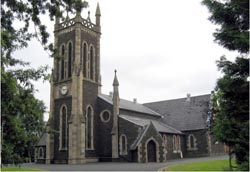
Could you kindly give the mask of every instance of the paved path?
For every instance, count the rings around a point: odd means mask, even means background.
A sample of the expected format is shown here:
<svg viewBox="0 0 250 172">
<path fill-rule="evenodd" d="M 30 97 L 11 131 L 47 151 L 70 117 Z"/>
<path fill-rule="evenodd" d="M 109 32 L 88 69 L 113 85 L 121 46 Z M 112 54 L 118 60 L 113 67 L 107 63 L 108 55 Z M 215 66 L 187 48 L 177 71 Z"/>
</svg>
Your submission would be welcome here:
<svg viewBox="0 0 250 172">
<path fill-rule="evenodd" d="M 164 167 L 178 164 L 190 162 L 214 160 L 223 159 L 227 159 L 227 156 L 215 156 L 217 157 L 212 157 L 192 158 L 186 158 L 182 159 L 170 160 L 168 162 L 158 163 L 142 163 L 112 162 L 106 162 L 90 163 L 78 165 L 58 164 L 53 164 L 49 165 L 41 164 L 25 164 L 21 165 L 24 167 L 37 168 L 42 169 L 46 171 L 156 171 L 161 168 Z"/>
</svg>

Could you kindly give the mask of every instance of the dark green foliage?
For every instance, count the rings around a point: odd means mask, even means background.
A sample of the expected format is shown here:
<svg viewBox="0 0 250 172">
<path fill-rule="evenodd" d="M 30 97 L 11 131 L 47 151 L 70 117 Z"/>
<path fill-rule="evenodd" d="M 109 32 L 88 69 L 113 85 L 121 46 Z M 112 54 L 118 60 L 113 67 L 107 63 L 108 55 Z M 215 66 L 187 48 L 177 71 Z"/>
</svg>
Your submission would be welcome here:
<svg viewBox="0 0 250 172">
<path fill-rule="evenodd" d="M 211 13 L 211 15 L 209 18 L 210 21 L 217 25 L 218 25 L 222 26 L 214 32 L 215 41 L 224 47 L 230 50 L 236 50 L 240 52 L 241 53 L 247 53 L 249 50 L 249 0 L 227 0 L 223 1 L 211 0 L 203 0 L 203 4 L 205 4 L 208 8 Z"/>
<path fill-rule="evenodd" d="M 45 14 L 49 14 L 51 21 L 57 16 L 62 16 L 62 13 L 65 11 L 73 13 L 77 11 L 80 11 L 88 6 L 88 4 L 86 1 L 76 0 L 40 0 L 42 1 L 34 0 L 25 1 L 19 0 L 2 0 L 1 4 L 1 56 L 2 60 L 1 67 L 12 65 L 16 65 L 21 60 L 16 60 L 12 55 L 13 52 L 24 47 L 28 47 L 28 42 L 34 37 L 38 39 L 44 47 L 45 50 L 50 49 L 53 53 L 53 45 L 47 41 L 50 35 L 46 29 L 46 25 L 42 22 L 40 17 Z M 31 22 L 33 22 L 37 31 L 34 33 L 27 32 Z M 20 28 L 14 27 L 14 24 L 18 20 L 22 25 L 20 23 Z"/>
<path fill-rule="evenodd" d="M 23 161 L 25 157 L 33 158 L 32 157 L 34 146 L 36 144 L 43 129 L 43 114 L 45 111 L 45 107 L 42 101 L 37 100 L 34 96 L 32 89 L 23 87 L 19 85 L 17 79 L 13 76 L 11 72 L 2 72 L 1 79 L 1 95 L 2 99 L 1 106 L 1 111 L 2 117 L 1 124 L 3 132 L 2 135 L 2 160 L 3 164 L 12 163 L 18 164 Z"/>
<path fill-rule="evenodd" d="M 13 52 L 28 46 L 29 41 L 33 38 L 37 38 L 43 46 L 45 50 L 50 50 L 52 56 L 55 51 L 52 44 L 48 42 L 49 34 L 46 26 L 41 19 L 41 15 L 48 15 L 52 21 L 57 16 L 62 16 L 62 12 L 66 11 L 73 13 L 77 11 L 81 11 L 81 9 L 88 6 L 88 2 L 77 0 L 30 0 L 26 1 L 20 0 L 2 0 L 1 3 L 1 112 L 2 118 L 1 122 L 2 130 L 2 164 L 13 163 L 18 164 L 22 162 L 27 158 L 32 159 L 34 154 L 34 148 L 43 130 L 43 114 L 45 111 L 44 103 L 34 97 L 34 87 L 31 81 L 36 81 L 40 79 L 48 80 L 50 76 L 47 72 L 48 68 L 47 66 L 36 69 L 30 68 L 29 63 L 25 62 L 19 57 L 14 57 Z M 30 32 L 29 29 L 31 22 L 35 27 L 35 32 Z M 18 26 L 14 23 L 19 22 Z"/>
<path fill-rule="evenodd" d="M 249 82 L 247 81 L 249 74 L 249 59 L 237 57 L 235 62 L 228 61 L 224 58 L 217 62 L 218 66 L 225 74 L 222 78 L 218 80 L 217 85 L 215 92 L 216 94 L 214 98 L 215 111 L 216 115 L 215 118 L 215 122 L 213 130 L 216 137 L 221 141 L 232 147 L 236 156 L 236 161 L 240 168 L 243 164 L 248 164 L 249 148 Z M 248 168 L 243 169 L 238 170 L 248 170 Z M 247 167 L 246 165 L 243 167 Z"/>
<path fill-rule="evenodd" d="M 214 34 L 215 40 L 218 43 L 229 50 L 237 50 L 241 55 L 233 62 L 229 61 L 223 56 L 217 63 L 218 68 L 223 72 L 224 76 L 217 81 L 213 100 L 214 108 L 214 116 L 212 121 L 214 121 L 213 128 L 213 132 L 219 141 L 220 140 L 230 147 L 229 157 L 234 153 L 236 157 L 237 166 L 238 170 L 249 171 L 249 59 L 246 54 L 249 53 L 249 0 L 227 0 L 223 1 L 209 0 L 203 0 L 203 2 L 208 8 L 211 13 L 209 20 L 218 25 L 220 25 L 220 29 L 217 29 Z"/>
</svg>

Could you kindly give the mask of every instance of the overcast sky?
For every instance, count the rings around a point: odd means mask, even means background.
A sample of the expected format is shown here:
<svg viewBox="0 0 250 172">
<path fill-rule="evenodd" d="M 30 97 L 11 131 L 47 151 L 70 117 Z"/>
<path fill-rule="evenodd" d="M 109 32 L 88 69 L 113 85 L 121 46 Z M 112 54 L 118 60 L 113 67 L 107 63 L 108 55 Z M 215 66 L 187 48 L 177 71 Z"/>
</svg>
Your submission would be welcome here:
<svg viewBox="0 0 250 172">
<path fill-rule="evenodd" d="M 100 5 L 101 15 L 101 27 L 102 31 L 101 42 L 101 60 L 102 90 L 103 94 L 108 94 L 113 89 L 112 85 L 114 74 L 114 69 L 117 69 L 117 73 L 120 86 L 120 97 L 125 99 L 132 100 L 135 98 L 141 103 L 179 98 L 185 97 L 188 92 L 192 96 L 208 94 L 214 89 L 216 81 L 220 75 L 215 63 L 222 55 L 226 55 L 229 59 L 233 60 L 236 54 L 235 52 L 230 52 L 215 43 L 212 34 L 218 26 L 213 25 L 208 19 L 209 15 L 207 8 L 201 4 L 201 0 L 153 0 L 88 0 L 90 7 L 82 11 L 82 15 L 85 19 L 89 10 L 92 21 L 95 22 L 95 12 L 97 1 Z M 53 61 L 37 41 L 32 41 L 27 49 L 21 50 L 15 54 L 30 62 L 32 67 L 36 67 L 48 64 L 51 68 Z M 49 82 L 41 82 L 34 84 L 38 90 L 35 95 L 40 99 L 44 101 L 49 108 L 50 90 Z M 51 37 L 51 41 L 53 41 L 53 31 L 54 23 L 43 19 L 47 24 Z M 46 114 L 45 120 L 47 120 Z"/>
</svg>

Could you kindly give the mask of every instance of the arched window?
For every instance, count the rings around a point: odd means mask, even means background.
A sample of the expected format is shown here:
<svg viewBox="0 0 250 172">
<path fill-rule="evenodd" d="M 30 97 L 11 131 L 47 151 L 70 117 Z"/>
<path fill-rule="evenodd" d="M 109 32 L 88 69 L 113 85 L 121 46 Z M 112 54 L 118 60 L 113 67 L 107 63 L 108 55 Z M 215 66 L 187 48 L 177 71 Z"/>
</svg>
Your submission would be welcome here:
<svg viewBox="0 0 250 172">
<path fill-rule="evenodd" d="M 163 135 L 163 142 L 166 148 L 167 148 L 167 136 L 165 135 Z"/>
<path fill-rule="evenodd" d="M 38 157 L 40 158 L 44 158 L 43 148 L 41 147 L 39 147 L 39 153 Z"/>
<path fill-rule="evenodd" d="M 69 79 L 72 75 L 72 45 L 71 41 L 68 45 L 68 77 Z"/>
<path fill-rule="evenodd" d="M 126 152 L 126 139 L 125 135 L 123 136 L 122 137 L 122 152 Z"/>
<path fill-rule="evenodd" d="M 90 106 L 87 108 L 86 115 L 86 148 L 89 149 L 93 149 L 93 110 Z"/>
<path fill-rule="evenodd" d="M 177 150 L 176 149 L 175 145 L 176 143 L 176 137 L 177 136 L 173 135 L 173 151 Z"/>
<path fill-rule="evenodd" d="M 179 134 L 177 137 L 177 150 L 180 151 L 181 149 L 181 140 Z"/>
<path fill-rule="evenodd" d="M 92 46 L 90 48 L 90 79 L 93 80 L 94 78 L 94 50 Z"/>
<path fill-rule="evenodd" d="M 173 138 L 173 148 L 174 152 L 178 152 L 178 151 L 180 147 L 179 146 L 180 136 L 174 135 Z"/>
<path fill-rule="evenodd" d="M 55 70 L 56 74 L 56 79 L 58 82 L 60 75 L 59 76 L 60 71 L 59 73 L 60 70 L 59 68 L 60 62 L 59 64 L 59 59 L 56 59 L 56 72 Z"/>
<path fill-rule="evenodd" d="M 64 77 L 64 64 L 65 66 L 64 61 L 65 49 L 64 45 L 62 45 L 61 50 L 61 57 L 62 55 L 61 59 L 62 57 L 61 62 L 61 78 L 63 81 Z"/>
<path fill-rule="evenodd" d="M 120 137 L 120 155 L 127 155 L 127 139 L 125 135 L 123 133 Z"/>
<path fill-rule="evenodd" d="M 67 110 L 65 105 L 63 105 L 61 109 L 60 120 L 60 149 L 62 150 L 66 150 L 67 148 Z"/>
<path fill-rule="evenodd" d="M 82 51 L 83 55 L 82 53 L 83 68 L 83 76 L 86 77 L 87 75 L 87 69 L 86 71 L 87 65 L 87 44 L 85 43 L 83 43 Z"/>
<path fill-rule="evenodd" d="M 197 141 L 194 135 L 193 134 L 189 134 L 188 136 L 187 145 L 188 150 L 197 150 L 198 149 L 197 146 L 197 142 L 196 144 Z"/>
<path fill-rule="evenodd" d="M 190 139 L 190 148 L 194 148 L 194 138 L 191 134 Z"/>
</svg>

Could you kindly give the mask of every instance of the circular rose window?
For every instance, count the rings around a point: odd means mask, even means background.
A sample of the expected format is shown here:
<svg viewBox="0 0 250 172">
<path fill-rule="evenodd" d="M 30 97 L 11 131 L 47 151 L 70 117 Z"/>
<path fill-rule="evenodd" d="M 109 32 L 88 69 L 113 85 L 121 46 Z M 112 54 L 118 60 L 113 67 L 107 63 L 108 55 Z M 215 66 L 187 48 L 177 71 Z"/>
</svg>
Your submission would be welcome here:
<svg viewBox="0 0 250 172">
<path fill-rule="evenodd" d="M 100 115 L 100 117 L 103 123 L 104 122 L 108 122 L 110 119 L 110 112 L 108 111 L 103 111 Z"/>
</svg>

